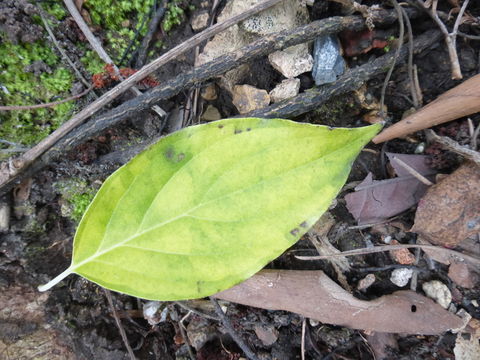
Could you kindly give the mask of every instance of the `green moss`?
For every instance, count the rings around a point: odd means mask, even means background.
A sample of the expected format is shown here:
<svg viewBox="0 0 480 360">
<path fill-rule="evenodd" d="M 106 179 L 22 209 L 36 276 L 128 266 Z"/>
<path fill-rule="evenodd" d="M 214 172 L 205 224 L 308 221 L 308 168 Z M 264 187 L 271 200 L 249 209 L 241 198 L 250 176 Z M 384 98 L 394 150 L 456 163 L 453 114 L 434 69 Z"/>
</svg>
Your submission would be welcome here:
<svg viewBox="0 0 480 360">
<path fill-rule="evenodd" d="M 61 202 L 61 208 L 62 215 L 67 216 L 78 223 L 81 219 L 88 206 L 95 196 L 96 190 L 89 186 L 86 181 L 78 179 L 69 179 L 67 180 L 60 181 L 54 184 L 54 188 L 62 195 L 63 202 Z"/>
<path fill-rule="evenodd" d="M 106 45 L 106 50 L 114 60 L 122 56 L 123 52 L 127 49 L 128 45 L 134 37 L 136 29 L 140 28 L 142 21 L 149 13 L 155 0 L 89 0 L 83 4 L 88 10 L 94 24 L 99 26 L 104 30 L 107 41 Z M 141 36 L 145 35 L 148 26 L 144 25 L 139 31 Z"/>
<path fill-rule="evenodd" d="M 54 101 L 69 96 L 69 91 L 72 85 L 73 77 L 70 71 L 61 65 L 60 60 L 50 48 L 41 41 L 30 44 L 13 44 L 4 40 L 0 45 L 0 102 L 5 105 L 29 105 Z M 39 141 L 50 133 L 67 119 L 74 106 L 74 102 L 68 102 L 54 107 L 27 111 L 26 110 L 6 112 L 0 112 L 0 138 L 24 145 L 31 145 Z M 34 63 L 36 61 L 42 61 L 53 70 L 51 74 L 44 72 L 39 76 L 25 71 L 25 67 Z"/>
<path fill-rule="evenodd" d="M 57 19 L 60 20 L 64 19 L 67 15 L 68 13 L 66 9 L 63 5 L 63 2 L 59 1 L 57 2 L 52 1 L 48 2 L 43 2 L 42 4 L 42 8 L 48 13 L 53 16 Z"/>
<path fill-rule="evenodd" d="M 167 6 L 167 11 L 163 20 L 162 25 L 163 29 L 167 32 L 171 30 L 175 25 L 180 25 L 184 19 L 184 15 L 185 11 L 182 7 L 182 0 L 175 0 L 170 2 Z"/>
<path fill-rule="evenodd" d="M 85 56 L 81 58 L 81 62 L 83 63 L 86 70 L 92 75 L 103 71 L 105 63 L 100 58 L 96 52 L 92 50 L 88 50 L 85 52 Z"/>
<path fill-rule="evenodd" d="M 71 197 L 70 202 L 72 206 L 72 210 L 71 217 L 74 221 L 79 222 L 87 208 L 93 199 L 95 192 L 89 191 L 80 194 L 76 194 Z"/>
</svg>

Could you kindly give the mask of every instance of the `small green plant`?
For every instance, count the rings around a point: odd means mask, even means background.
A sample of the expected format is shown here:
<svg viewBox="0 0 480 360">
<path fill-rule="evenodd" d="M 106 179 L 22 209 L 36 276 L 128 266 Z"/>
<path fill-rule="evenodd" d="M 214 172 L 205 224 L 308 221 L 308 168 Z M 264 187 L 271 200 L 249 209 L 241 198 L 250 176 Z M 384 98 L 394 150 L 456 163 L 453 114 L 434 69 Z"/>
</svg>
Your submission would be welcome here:
<svg viewBox="0 0 480 360">
<path fill-rule="evenodd" d="M 388 45 L 383 48 L 384 52 L 387 53 L 391 50 L 391 45 L 395 39 L 395 37 L 393 36 L 389 36 L 387 40 L 388 41 Z"/>
<path fill-rule="evenodd" d="M 208 296 L 230 287 L 250 277 L 300 239 L 326 210 L 347 179 L 352 163 L 362 148 L 380 129 L 380 125 L 351 129 L 341 128 L 337 129 L 279 119 L 242 118 L 219 121 L 183 129 L 164 138 L 111 175 L 104 183 L 85 213 L 76 232 L 71 266 L 46 285 L 39 287 L 41 291 L 47 290 L 73 272 L 107 288 L 138 297 L 157 300 L 181 300 Z"/>
<path fill-rule="evenodd" d="M 113 59 L 117 59 L 121 57 L 134 37 L 136 31 L 139 31 L 140 36 L 144 36 L 147 30 L 147 26 L 141 26 L 143 21 L 149 14 L 155 0 L 90 0 L 83 5 L 89 10 L 94 25 L 100 26 L 106 34 L 107 42 L 107 51 Z"/>
<path fill-rule="evenodd" d="M 167 9 L 162 25 L 163 29 L 167 32 L 171 30 L 175 26 L 181 24 L 184 18 L 184 10 L 181 6 L 180 1 L 176 0 L 171 2 L 167 5 Z"/>
</svg>

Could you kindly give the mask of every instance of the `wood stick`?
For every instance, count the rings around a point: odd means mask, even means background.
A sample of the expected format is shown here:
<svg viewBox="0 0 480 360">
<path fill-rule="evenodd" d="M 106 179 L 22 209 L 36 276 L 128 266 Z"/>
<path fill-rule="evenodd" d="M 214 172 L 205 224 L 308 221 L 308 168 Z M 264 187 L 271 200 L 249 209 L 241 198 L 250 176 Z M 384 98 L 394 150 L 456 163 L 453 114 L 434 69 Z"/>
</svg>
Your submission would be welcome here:
<svg viewBox="0 0 480 360">
<path fill-rule="evenodd" d="M 103 95 L 62 125 L 50 135 L 21 156 L 0 166 L 0 187 L 6 184 L 11 178 L 24 171 L 39 157 L 59 140 L 102 108 L 134 85 L 165 64 L 170 61 L 218 33 L 245 19 L 274 5 L 282 0 L 267 0 L 240 14 L 230 18 L 221 23 L 218 23 L 194 36 L 166 53 L 150 63 Z"/>
<path fill-rule="evenodd" d="M 114 126 L 124 120 L 135 116 L 140 111 L 144 111 L 160 100 L 169 98 L 189 87 L 220 75 L 229 70 L 239 65 L 274 51 L 311 40 L 318 36 L 339 32 L 345 29 L 360 30 L 366 27 L 364 20 L 361 16 L 351 16 L 347 17 L 334 17 L 313 22 L 298 28 L 267 36 L 233 52 L 220 57 L 180 75 L 153 89 L 135 98 L 130 100 L 74 130 L 44 154 L 39 161 L 35 162 L 27 173 L 8 174 L 8 167 L 4 170 L 0 169 L 0 194 L 5 193 L 22 177 L 32 174 L 84 141 L 109 127 Z M 338 92 L 354 90 L 358 87 L 373 74 L 381 73 L 389 69 L 382 69 L 389 64 L 389 60 L 382 56 L 383 61 L 378 62 L 371 68 L 367 69 L 363 66 L 348 73 L 354 78 L 343 77 L 341 83 L 335 83 L 326 88 L 313 89 L 309 94 L 311 104 L 303 112 L 307 112 L 330 97 L 329 91 L 335 90 L 338 86 Z M 389 24 L 396 21 L 396 12 L 383 10 L 377 12 L 373 18 L 375 24 Z M 282 105 L 279 110 L 279 105 L 268 107 L 272 114 L 279 113 L 286 117 L 302 112 L 301 103 L 298 109 Z M 416 41 L 418 53 L 439 38 L 438 33 L 432 32 Z M 408 11 L 410 18 L 417 17 L 420 11 Z M 356 82 L 355 76 L 360 76 L 362 81 Z M 318 92 L 322 92 L 320 98 L 315 98 Z"/>
<path fill-rule="evenodd" d="M 96 37 L 92 32 L 81 15 L 73 1 L 74 0 L 64 0 L 64 3 L 67 8 L 75 21 L 87 39 L 93 49 L 106 64 L 112 64 L 116 76 L 122 81 L 126 80 L 121 74 L 118 68 L 111 57 L 110 57 Z M 158 114 L 162 118 L 166 116 L 166 112 L 157 105 L 152 106 L 152 110 Z M 136 97 L 142 94 L 142 92 L 134 84 L 130 89 Z"/>
<path fill-rule="evenodd" d="M 85 90 L 79 94 L 68 97 L 64 99 L 52 102 L 39 104 L 29 105 L 18 105 L 0 106 L 0 111 L 5 111 L 26 110 L 31 110 L 50 107 L 53 107 L 60 104 L 74 100 L 75 100 L 85 95 L 91 91 L 93 87 L 90 87 Z"/>
<path fill-rule="evenodd" d="M 169 98 L 189 87 L 215 77 L 239 65 L 274 51 L 302 43 L 313 39 L 318 36 L 339 32 L 345 29 L 361 30 L 366 27 L 363 18 L 359 16 L 334 17 L 318 21 L 287 31 L 267 36 L 231 53 L 218 58 L 178 76 L 153 89 L 139 97 L 130 100 L 97 118 L 92 122 L 85 124 L 54 146 L 42 159 L 47 164 L 68 150 L 109 127 L 114 126 L 126 119 L 134 117 L 138 112 L 146 110 L 150 105 L 163 99 Z M 289 117 L 296 116 L 311 110 L 323 103 L 333 96 L 356 89 L 373 76 L 387 71 L 391 60 L 388 53 L 372 63 L 353 69 L 343 76 L 335 83 L 310 90 L 286 102 L 282 102 L 248 114 L 245 116 L 278 117 Z M 420 52 L 441 37 L 439 31 L 432 31 L 417 39 L 416 44 L 416 53 Z M 377 24 L 384 24 L 396 21 L 396 14 L 392 11 L 381 11 L 375 19 Z M 401 56 L 403 59 L 406 53 L 402 52 Z"/>
</svg>

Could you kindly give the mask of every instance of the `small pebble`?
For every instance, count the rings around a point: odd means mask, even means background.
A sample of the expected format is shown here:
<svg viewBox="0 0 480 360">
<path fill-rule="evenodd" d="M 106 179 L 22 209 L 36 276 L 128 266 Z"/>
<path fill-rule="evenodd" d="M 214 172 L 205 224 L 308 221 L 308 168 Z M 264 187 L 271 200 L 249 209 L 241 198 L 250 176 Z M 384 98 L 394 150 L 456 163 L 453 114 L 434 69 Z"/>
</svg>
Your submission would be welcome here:
<svg viewBox="0 0 480 360">
<path fill-rule="evenodd" d="M 374 274 L 369 274 L 366 276 L 358 282 L 357 289 L 357 290 L 361 291 L 365 291 L 366 290 L 374 283 L 376 279 Z"/>
<path fill-rule="evenodd" d="M 403 287 L 407 285 L 409 281 L 413 274 L 413 270 L 412 269 L 404 268 L 400 268 L 392 271 L 392 273 L 390 279 L 391 282 L 399 287 Z"/>
<path fill-rule="evenodd" d="M 452 300 L 452 295 L 449 289 L 446 285 L 441 282 L 437 280 L 432 280 L 432 281 L 424 283 L 422 286 L 423 291 L 425 292 L 426 296 L 431 298 L 444 308 L 448 309 L 449 305 Z"/>
</svg>

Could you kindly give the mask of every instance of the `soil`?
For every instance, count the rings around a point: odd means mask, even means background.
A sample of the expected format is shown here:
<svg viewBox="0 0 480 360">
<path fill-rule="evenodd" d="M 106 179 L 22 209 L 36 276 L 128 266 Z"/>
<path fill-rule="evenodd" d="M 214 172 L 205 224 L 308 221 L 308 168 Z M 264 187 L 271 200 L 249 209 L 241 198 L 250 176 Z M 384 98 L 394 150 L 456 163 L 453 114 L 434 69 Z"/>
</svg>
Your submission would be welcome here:
<svg viewBox="0 0 480 360">
<path fill-rule="evenodd" d="M 104 156 L 159 136 L 164 126 L 152 117 L 140 115 L 117 128 L 112 129 L 85 143 L 53 165 L 34 175 L 32 183 L 24 182 L 3 200 L 12 208 L 9 230 L 0 235 L 0 359 L 129 359 L 103 289 L 79 276 L 71 276 L 46 294 L 35 289 L 68 267 L 72 252 L 72 240 L 77 224 L 67 216 L 62 216 L 62 205 L 65 201 L 55 184 L 71 179 L 82 180 L 97 188 L 118 166 L 118 162 Z M 124 295 L 111 293 L 127 337 L 137 359 L 188 359 L 188 352 L 177 321 L 190 312 L 174 303 L 167 303 L 168 313 L 166 320 L 151 326 L 141 312 L 146 301 Z M 300 359 L 303 319 L 299 315 L 278 311 L 267 311 L 228 303 L 228 315 L 238 333 L 253 348 L 260 359 Z M 376 359 L 366 333 L 360 331 L 307 321 L 305 359 Z M 185 322 L 190 342 L 199 344 L 196 349 L 197 359 L 239 359 L 244 355 L 219 323 L 191 313 Z M 415 57 L 425 104 L 459 83 L 451 79 L 449 57 L 442 41 L 434 48 Z M 387 359 L 453 359 L 454 335 L 449 333 L 441 336 L 396 336 L 397 347 L 385 349 Z M 374 272 L 378 281 L 365 292 L 355 291 L 354 296 L 368 300 L 399 290 L 389 281 L 391 260 L 385 253 L 350 258 L 352 270 L 346 276 L 352 288 L 368 273 Z M 385 233 L 379 228 L 359 230 L 349 226 L 357 225 L 347 210 L 341 192 L 336 206 L 331 211 L 337 223 L 329 233 L 330 242 L 340 250 L 349 250 L 380 242 Z M 11 41 L 29 41 L 47 34 L 30 18 L 35 12 L 30 10 L 27 1 L 7 1 L 0 4 L 0 28 Z M 296 120 L 333 126 L 354 126 L 362 124 L 361 117 L 364 113 L 353 94 L 334 98 L 319 109 Z M 419 264 L 419 283 L 434 279 L 440 279 L 451 288 L 457 308 L 465 308 L 473 317 L 480 318 L 480 311 L 472 305 L 472 300 L 480 298 L 480 288 L 467 290 L 457 286 L 447 277 L 447 266 L 440 266 L 432 271 L 423 259 Z M 396 121 L 411 107 L 407 66 L 399 66 L 395 70 L 387 88 L 386 101 L 390 117 Z M 335 281 L 338 277 L 332 266 L 322 261 L 302 262 L 292 254 L 315 254 L 314 248 L 305 237 L 291 249 L 270 264 L 268 268 L 324 270 Z M 263 58 L 252 63 L 252 71 L 243 82 L 270 91 L 282 78 Z M 479 72 L 480 43 L 459 38 L 458 45 L 461 67 L 465 80 Z M 378 155 L 363 151 L 353 166 L 348 183 L 361 180 L 371 171 L 378 180 L 386 176 Z M 394 140 L 382 146 L 369 146 L 374 150 L 412 154 L 423 140 L 421 133 L 406 139 Z M 160 82 L 192 67 L 194 53 L 190 52 L 165 66 L 154 75 Z M 414 208 L 396 219 L 404 228 L 390 226 L 387 232 L 402 243 L 414 242 L 416 235 L 406 231 L 412 223 L 414 212 Z M 187 19 L 166 36 L 166 51 L 194 34 Z M 317 2 L 311 11 L 313 20 L 341 14 L 339 5 Z M 217 106 L 224 117 L 237 115 L 229 94 L 221 89 L 219 98 L 211 103 Z M 459 165 L 459 158 L 440 150 L 436 154 L 439 166 L 445 174 L 452 171 Z M 382 50 L 374 50 L 347 61 L 352 68 L 382 54 Z M 414 35 L 435 26 L 427 16 L 412 21 Z M 384 74 L 369 81 L 367 88 L 371 95 L 379 100 Z M 78 35 L 63 32 L 68 52 L 78 59 L 75 43 L 80 41 Z M 183 93 L 161 104 L 167 112 L 186 102 L 187 94 Z M 258 334 L 259 327 L 277 338 L 269 345 Z M 301 76 L 302 91 L 314 85 L 308 72 Z M 213 314 L 208 301 L 190 304 Z M 455 133 L 467 123 L 462 119 L 449 125 Z M 470 4 L 469 13 L 473 16 L 480 16 L 479 4 Z M 63 29 L 70 29 L 71 18 L 62 21 Z M 50 71 L 39 64 L 30 71 Z M 475 115 L 470 118 L 478 125 L 480 116 Z M 397 23 L 388 30 L 396 34 Z M 200 10 L 200 1 L 194 1 L 195 6 Z M 7 15 L 16 13 L 14 21 Z"/>
</svg>

